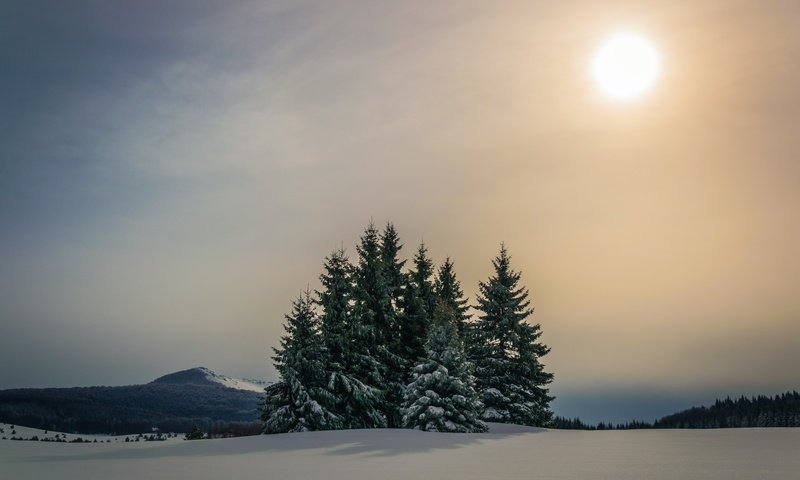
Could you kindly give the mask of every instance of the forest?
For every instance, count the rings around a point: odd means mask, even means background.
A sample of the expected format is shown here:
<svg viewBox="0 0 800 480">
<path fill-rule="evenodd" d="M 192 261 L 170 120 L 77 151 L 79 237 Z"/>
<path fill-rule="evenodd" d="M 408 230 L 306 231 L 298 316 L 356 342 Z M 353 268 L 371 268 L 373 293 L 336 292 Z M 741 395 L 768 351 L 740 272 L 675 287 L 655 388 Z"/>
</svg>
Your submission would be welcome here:
<svg viewBox="0 0 800 480">
<path fill-rule="evenodd" d="M 793 391 L 773 396 L 740 397 L 736 399 L 727 398 L 719 400 L 709 407 L 694 407 L 687 410 L 663 417 L 654 423 L 654 428 L 736 428 L 759 427 L 800 427 L 800 393 Z"/>
<path fill-rule="evenodd" d="M 718 399 L 710 406 L 695 407 L 662 417 L 654 422 L 633 421 L 621 424 L 613 424 L 609 422 L 600 422 L 596 424 L 587 424 L 577 418 L 554 417 L 551 426 L 560 429 L 602 430 L 617 429 L 679 428 L 692 429 L 725 428 L 776 427 L 800 427 L 800 393 L 793 391 L 773 396 L 762 395 L 751 397 L 742 396 L 735 400 L 730 398 Z"/>
</svg>

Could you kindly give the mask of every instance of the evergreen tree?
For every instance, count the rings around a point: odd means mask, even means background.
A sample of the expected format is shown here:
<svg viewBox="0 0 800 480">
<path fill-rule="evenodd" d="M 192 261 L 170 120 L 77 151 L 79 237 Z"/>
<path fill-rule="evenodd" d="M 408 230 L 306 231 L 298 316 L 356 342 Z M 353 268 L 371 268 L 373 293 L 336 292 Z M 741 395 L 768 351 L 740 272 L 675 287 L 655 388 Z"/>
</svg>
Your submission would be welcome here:
<svg viewBox="0 0 800 480">
<path fill-rule="evenodd" d="M 541 334 L 540 324 L 526 324 L 526 319 L 532 315 L 528 290 L 518 286 L 521 274 L 512 270 L 510 266 L 510 258 L 503 244 L 499 254 L 493 261 L 494 273 L 486 282 L 480 282 L 477 308 L 481 313 L 476 325 L 476 337 L 471 354 L 476 364 L 475 374 L 484 410 L 481 419 L 489 421 L 539 426 L 547 425 L 553 417 L 548 404 L 553 400 L 546 386 L 552 381 L 553 375 L 544 371 L 540 358 L 549 352 L 549 348 L 537 340 Z"/>
<path fill-rule="evenodd" d="M 357 247 L 358 263 L 354 271 L 354 287 L 352 297 L 352 312 L 351 333 L 353 346 L 363 352 L 359 355 L 357 363 L 350 366 L 350 372 L 355 379 L 380 391 L 381 411 L 393 418 L 396 406 L 386 402 L 387 378 L 395 368 L 391 352 L 388 346 L 393 339 L 392 329 L 394 316 L 392 308 L 390 292 L 384 273 L 379 235 L 374 225 L 370 223 L 361 238 L 360 243 Z"/>
<path fill-rule="evenodd" d="M 265 433 L 277 433 L 313 430 L 324 430 L 342 428 L 343 424 L 341 417 L 329 410 L 335 403 L 327 387 L 324 369 L 324 348 L 318 330 L 318 322 L 310 292 L 306 291 L 293 304 L 292 312 L 286 316 L 286 335 L 281 338 L 281 347 L 274 349 L 275 355 L 273 359 L 283 381 L 266 388 L 262 417 Z"/>
<path fill-rule="evenodd" d="M 194 425 L 191 430 L 190 432 L 186 433 L 184 437 L 186 441 L 187 440 L 197 440 L 202 439 L 206 436 L 204 434 L 197 425 Z"/>
<path fill-rule="evenodd" d="M 403 311 L 403 317 L 400 328 L 400 336 L 403 347 L 403 355 L 410 364 L 414 364 L 419 359 L 425 357 L 425 343 L 431 318 L 437 303 L 437 299 L 431 279 L 433 272 L 433 263 L 427 256 L 427 250 L 423 242 L 418 249 L 413 259 L 414 269 L 409 273 L 402 303 Z"/>
<path fill-rule="evenodd" d="M 391 307 L 391 299 L 389 286 L 385 278 L 384 273 L 379 235 L 374 224 L 370 223 L 361 238 L 361 243 L 357 246 L 358 258 L 358 264 L 355 269 L 353 298 L 354 304 L 354 321 L 359 323 L 367 332 L 374 345 L 386 345 L 387 337 L 391 335 L 392 312 Z"/>
<path fill-rule="evenodd" d="M 469 308 L 459 282 L 456 277 L 453 263 L 448 256 L 439 269 L 434 286 L 434 291 L 439 300 L 454 312 L 454 319 L 458 332 L 462 339 L 466 340 L 469 316 L 467 312 Z"/>
<path fill-rule="evenodd" d="M 424 243 L 421 243 L 413 259 L 414 269 L 410 272 L 411 280 L 417 287 L 419 299 L 422 299 L 424 307 L 428 315 L 429 319 L 433 317 L 438 301 L 434 288 L 433 280 L 434 266 L 428 255 L 427 249 Z"/>
<path fill-rule="evenodd" d="M 381 236 L 380 247 L 380 252 L 384 278 L 387 286 L 389 296 L 393 306 L 396 310 L 398 301 L 403 294 L 403 290 L 406 280 L 406 276 L 402 271 L 406 261 L 399 259 L 399 253 L 402 248 L 399 237 L 393 224 L 388 222 Z"/>
<path fill-rule="evenodd" d="M 483 432 L 487 430 L 486 426 L 479 418 L 481 407 L 474 385 L 474 380 L 471 374 L 471 363 L 467 360 L 455 323 L 456 312 L 442 302 L 437 306 L 434 323 L 431 327 L 426 344 L 426 356 L 415 365 L 413 372 L 413 381 L 407 386 L 405 398 L 403 422 L 406 428 L 416 428 L 427 431 L 450 432 Z"/>
<path fill-rule="evenodd" d="M 505 247 L 493 261 L 495 272 L 486 283 L 481 283 L 477 309 L 482 312 L 478 322 L 469 322 L 468 307 L 449 257 L 434 276 L 434 266 L 423 243 L 416 252 L 409 273 L 403 273 L 404 262 L 398 258 L 402 246 L 394 226 L 390 222 L 381 234 L 371 223 L 357 244 L 358 262 L 353 266 L 341 248 L 325 258 L 321 289 L 313 302 L 308 291 L 298 299 L 286 319 L 286 333 L 273 358 L 282 381 L 267 388 L 262 412 L 265 433 L 346 428 L 407 427 L 443 431 L 485 431 L 485 420 L 545 426 L 551 419 L 547 386 L 553 380 L 539 361 L 550 350 L 539 341 L 541 326 L 525 323 L 532 312 L 527 290 L 517 285 L 521 275 L 511 269 Z M 776 414 L 761 412 L 746 421 L 757 426 L 777 421 Z"/>
<path fill-rule="evenodd" d="M 323 267 L 324 271 L 320 276 L 322 290 L 317 292 L 317 304 L 322 308 L 321 321 L 321 332 L 327 355 L 331 370 L 344 371 L 349 365 L 348 355 L 351 351 L 349 334 L 350 322 L 350 303 L 353 287 L 352 283 L 353 267 L 349 261 L 344 249 L 340 248 L 331 253 L 325 260 Z"/>
<path fill-rule="evenodd" d="M 403 320 L 402 307 L 406 276 L 402 271 L 405 261 L 398 258 L 402 246 L 397 233 L 392 223 L 387 223 L 380 240 L 380 254 L 383 277 L 385 283 L 389 301 L 387 312 L 388 317 L 382 337 L 384 342 L 377 351 L 384 368 L 385 393 L 384 398 L 384 409 L 387 419 L 387 423 L 390 428 L 396 428 L 401 426 L 402 420 L 400 409 L 409 372 L 409 363 L 403 356 L 404 351 L 400 335 L 400 324 Z"/>
<path fill-rule="evenodd" d="M 379 408 L 379 391 L 355 378 L 350 372 L 362 365 L 371 365 L 377 370 L 374 360 L 357 336 L 358 330 L 352 328 L 350 320 L 350 303 L 353 287 L 352 281 L 353 269 L 343 248 L 335 251 L 325 259 L 324 272 L 320 278 L 323 289 L 317 293 L 318 297 L 317 303 L 322 308 L 321 321 L 321 335 L 325 349 L 327 388 L 332 398 L 332 410 L 342 418 L 343 428 L 369 428 L 383 426 L 384 420 Z"/>
</svg>

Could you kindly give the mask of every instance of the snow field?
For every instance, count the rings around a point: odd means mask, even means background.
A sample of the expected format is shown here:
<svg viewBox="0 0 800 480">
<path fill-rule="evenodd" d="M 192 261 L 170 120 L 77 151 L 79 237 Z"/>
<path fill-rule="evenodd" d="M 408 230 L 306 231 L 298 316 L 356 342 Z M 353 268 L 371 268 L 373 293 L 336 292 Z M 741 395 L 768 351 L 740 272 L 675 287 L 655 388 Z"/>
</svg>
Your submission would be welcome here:
<svg viewBox="0 0 800 480">
<path fill-rule="evenodd" d="M 35 436 L 42 442 L 44 438 L 53 441 L 60 439 L 66 442 L 71 442 L 81 439 L 81 441 L 93 443 L 95 440 L 99 443 L 116 442 L 125 442 L 126 437 L 134 443 L 138 434 L 119 435 L 93 434 L 77 434 L 45 430 L 15 425 L 0 423 L 0 442 L 11 442 L 13 437 L 27 441 Z M 177 440 L 183 440 L 184 433 L 171 434 L 163 433 L 164 440 L 159 442 L 173 442 Z M 158 435 L 153 432 L 142 432 L 142 436 Z M 138 442 L 144 442 L 143 438 Z M 171 435 L 178 435 L 172 438 Z"/>
<path fill-rule="evenodd" d="M 454 434 L 386 429 L 310 432 L 198 441 L 85 444 L 62 444 L 35 442 L 0 442 L 0 478 L 25 480 L 55 477 L 62 479 L 193 479 L 244 478 L 326 480 L 353 479 L 537 479 L 566 480 L 587 479 L 632 480 L 717 479 L 732 480 L 773 479 L 788 480 L 800 478 L 800 429 L 788 428 L 754 429 L 696 430 L 565 431 L 490 424 L 490 432 L 479 434 Z"/>
</svg>

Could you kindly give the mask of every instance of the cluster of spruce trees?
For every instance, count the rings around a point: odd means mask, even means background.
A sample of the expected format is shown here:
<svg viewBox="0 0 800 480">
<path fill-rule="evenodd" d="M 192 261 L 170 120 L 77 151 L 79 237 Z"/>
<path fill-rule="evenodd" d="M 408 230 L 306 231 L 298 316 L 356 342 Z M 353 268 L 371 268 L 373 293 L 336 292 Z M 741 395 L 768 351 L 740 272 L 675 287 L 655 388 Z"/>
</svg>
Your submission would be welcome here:
<svg viewBox="0 0 800 480">
<path fill-rule="evenodd" d="M 262 415 L 265 433 L 358 428 L 417 428 L 422 430 L 452 432 L 485 432 L 487 421 L 542 426 L 552 421 L 548 385 L 554 376 L 545 371 L 539 359 L 550 351 L 540 340 L 540 325 L 525 322 L 533 312 L 526 288 L 519 285 L 520 273 L 511 269 L 509 256 L 504 246 L 493 262 L 494 274 L 480 284 L 476 307 L 478 315 L 473 319 L 449 258 L 436 270 L 423 243 L 418 247 L 409 270 L 399 256 L 402 246 L 395 228 L 390 222 L 381 233 L 371 223 L 359 240 L 356 263 L 351 263 L 343 248 L 325 258 L 320 291 L 303 293 L 293 304 L 285 323 L 286 334 L 272 357 L 282 380 L 267 388 Z"/>
</svg>

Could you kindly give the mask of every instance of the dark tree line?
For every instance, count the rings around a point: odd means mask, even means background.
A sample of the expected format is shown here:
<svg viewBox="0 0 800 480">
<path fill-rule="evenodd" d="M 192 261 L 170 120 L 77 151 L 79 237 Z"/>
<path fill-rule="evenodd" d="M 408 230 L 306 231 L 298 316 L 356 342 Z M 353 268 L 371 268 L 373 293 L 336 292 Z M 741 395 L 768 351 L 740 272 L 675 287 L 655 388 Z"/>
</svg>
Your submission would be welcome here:
<svg viewBox="0 0 800 480">
<path fill-rule="evenodd" d="M 599 422 L 596 424 L 588 424 L 577 418 L 568 418 L 559 416 L 555 416 L 552 421 L 550 426 L 551 428 L 567 430 L 621 430 L 654 428 L 651 423 L 636 420 L 624 423 Z"/>
<path fill-rule="evenodd" d="M 527 322 L 533 312 L 527 289 L 520 285 L 520 274 L 510 267 L 510 257 L 504 245 L 493 262 L 494 274 L 480 284 L 475 318 L 471 314 L 450 258 L 436 269 L 423 243 L 417 248 L 408 265 L 400 256 L 402 245 L 394 227 L 390 222 L 381 233 L 371 224 L 365 231 L 356 248 L 357 258 L 351 262 L 343 248 L 333 252 L 324 260 L 320 291 L 306 291 L 293 302 L 291 312 L 285 316 L 285 333 L 273 358 L 282 381 L 267 388 L 261 416 L 266 433 L 312 430 L 386 427 L 459 432 L 486 431 L 485 421 L 545 426 L 552 420 L 548 386 L 553 377 L 539 360 L 550 351 L 540 340 L 541 326 Z"/>
<path fill-rule="evenodd" d="M 585 423 L 578 418 L 554 417 L 552 424 L 553 428 L 566 429 L 595 430 L 624 429 L 670 428 L 704 429 L 711 428 L 783 427 L 800 427 L 800 393 L 794 391 L 772 396 L 742 397 L 735 399 L 716 400 L 712 406 L 695 407 L 663 417 L 653 423 L 638 421 L 616 424 L 601 422 L 594 425 Z"/>
<path fill-rule="evenodd" d="M 734 400 L 730 398 L 719 400 L 709 407 L 695 407 L 657 420 L 654 425 L 657 428 L 728 428 L 751 427 L 800 427 L 800 393 L 793 391 L 771 397 L 767 396 L 760 396 L 748 398 L 743 396 Z"/>
</svg>

